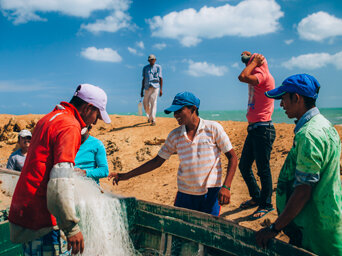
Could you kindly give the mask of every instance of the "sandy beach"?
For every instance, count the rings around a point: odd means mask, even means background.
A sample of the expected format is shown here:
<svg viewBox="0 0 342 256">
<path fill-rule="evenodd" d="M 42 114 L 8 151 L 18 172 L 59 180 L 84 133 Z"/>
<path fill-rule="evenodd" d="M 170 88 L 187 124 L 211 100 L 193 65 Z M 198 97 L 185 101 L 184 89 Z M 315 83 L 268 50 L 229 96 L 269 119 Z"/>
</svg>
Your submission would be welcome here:
<svg viewBox="0 0 342 256">
<path fill-rule="evenodd" d="M 92 129 L 91 134 L 103 142 L 107 150 L 107 157 L 110 171 L 123 172 L 128 171 L 153 158 L 158 152 L 169 132 L 178 126 L 175 118 L 156 118 L 157 126 L 150 126 L 144 116 L 127 116 L 111 115 L 112 124 L 106 125 L 101 121 Z M 177 189 L 176 178 L 178 166 L 178 156 L 174 155 L 161 167 L 150 173 L 126 181 L 120 182 L 118 186 L 114 186 L 106 179 L 101 180 L 102 189 L 121 195 L 166 205 L 173 205 Z M 251 222 L 248 217 L 255 209 L 241 211 L 237 208 L 244 200 L 249 199 L 248 191 L 239 171 L 237 170 L 231 189 L 232 196 L 230 204 L 221 208 L 221 217 L 235 222 L 258 231 L 264 225 L 275 220 L 277 216 L 276 211 L 271 212 L 265 217 Z M 32 129 L 42 115 L 27 115 L 17 116 L 2 114 L 0 118 L 0 165 L 5 168 L 8 156 L 16 149 L 17 132 L 23 129 Z M 275 124 L 276 132 L 276 138 L 271 155 L 271 167 L 274 189 L 276 189 L 278 176 L 282 165 L 292 145 L 294 125 L 281 123 L 283 124 Z M 241 153 L 245 138 L 247 134 L 247 122 L 219 121 L 227 133 L 239 158 Z M 10 206 L 10 197 L 0 193 L 0 210 Z M 342 136 L 342 126 L 335 126 L 341 138 Z M 227 159 L 222 154 L 223 166 L 227 166 Z M 277 237 L 286 241 L 286 235 L 281 234 Z M 275 206 L 275 193 L 271 199 Z"/>
</svg>

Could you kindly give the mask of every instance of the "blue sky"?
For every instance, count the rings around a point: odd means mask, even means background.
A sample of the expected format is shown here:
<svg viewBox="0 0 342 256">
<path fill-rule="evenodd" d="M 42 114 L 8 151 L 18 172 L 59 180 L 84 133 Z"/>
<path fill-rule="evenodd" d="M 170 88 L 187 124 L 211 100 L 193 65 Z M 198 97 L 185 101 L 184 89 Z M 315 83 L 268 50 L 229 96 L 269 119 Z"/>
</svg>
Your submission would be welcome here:
<svg viewBox="0 0 342 256">
<path fill-rule="evenodd" d="M 247 86 L 239 82 L 237 77 L 243 68 L 240 58 L 241 52 L 245 50 L 261 53 L 267 57 L 270 70 L 279 86 L 287 76 L 297 73 L 308 73 L 316 77 L 322 85 L 318 102 L 318 107 L 342 107 L 342 1 L 290 0 L 191 0 L 185 1 L 149 0 L 139 1 L 117 0 L 0 0 L 0 113 L 16 114 L 47 113 L 60 101 L 69 100 L 78 84 L 83 83 L 91 83 L 101 87 L 108 93 L 108 104 L 107 108 L 109 113 L 136 112 L 141 86 L 141 71 L 143 66 L 147 64 L 147 56 L 152 53 L 156 55 L 158 63 L 163 66 L 164 88 L 164 95 L 158 99 L 158 111 L 161 111 L 170 104 L 175 94 L 186 90 L 194 92 L 201 100 L 201 110 L 235 110 L 246 109 L 247 99 Z"/>
</svg>

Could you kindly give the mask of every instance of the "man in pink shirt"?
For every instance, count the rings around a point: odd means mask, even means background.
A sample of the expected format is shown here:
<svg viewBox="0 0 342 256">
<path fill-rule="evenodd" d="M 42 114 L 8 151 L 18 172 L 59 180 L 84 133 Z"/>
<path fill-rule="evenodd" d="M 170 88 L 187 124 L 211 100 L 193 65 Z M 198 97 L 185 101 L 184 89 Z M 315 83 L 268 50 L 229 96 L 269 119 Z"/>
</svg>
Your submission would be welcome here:
<svg viewBox="0 0 342 256">
<path fill-rule="evenodd" d="M 260 54 L 252 54 L 245 50 L 241 55 L 241 60 L 246 66 L 239 76 L 240 81 L 248 84 L 249 95 L 248 96 L 248 108 L 246 116 L 249 124 L 247 129 L 248 133 L 243 149 L 239 165 L 239 168 L 248 188 L 251 199 L 241 204 L 240 208 L 245 209 L 258 206 L 257 210 L 252 214 L 251 219 L 257 219 L 263 217 L 270 211 L 274 210 L 271 202 L 272 190 L 272 179 L 269 162 L 273 143 L 275 139 L 275 130 L 271 118 L 274 108 L 274 103 L 272 99 L 266 97 L 264 93 L 275 88 L 275 83 L 274 79 L 270 73 L 268 67 L 267 62 L 264 56 Z M 252 169 L 252 165 L 255 159 L 258 171 L 257 173 L 260 178 L 261 186 L 261 190 L 256 182 Z"/>
</svg>

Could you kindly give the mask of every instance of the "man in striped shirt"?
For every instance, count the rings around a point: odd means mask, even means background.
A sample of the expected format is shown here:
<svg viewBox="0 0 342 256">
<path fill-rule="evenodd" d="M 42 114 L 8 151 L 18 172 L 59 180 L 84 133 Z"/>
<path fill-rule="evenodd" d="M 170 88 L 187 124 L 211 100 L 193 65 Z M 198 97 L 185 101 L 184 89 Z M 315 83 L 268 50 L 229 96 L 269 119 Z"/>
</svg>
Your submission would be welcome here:
<svg viewBox="0 0 342 256">
<path fill-rule="evenodd" d="M 230 186 L 236 170 L 237 164 L 237 158 L 228 136 L 221 125 L 217 122 L 201 119 L 198 115 L 198 109 L 201 102 L 196 96 L 189 92 L 183 92 L 176 95 L 171 106 L 163 111 L 167 114 L 174 112 L 174 116 L 180 125 L 179 127 L 170 132 L 166 141 L 155 158 L 135 169 L 126 173 L 110 173 L 109 178 L 113 178 L 113 184 L 151 171 L 161 166 L 172 154 L 177 153 L 179 157 L 180 161 L 177 177 L 178 190 L 174 206 L 180 207 L 199 211 L 218 216 L 220 211 L 220 205 L 227 204 L 230 202 Z M 222 151 L 228 159 L 227 174 L 222 186 L 222 170 L 220 156 Z"/>
</svg>

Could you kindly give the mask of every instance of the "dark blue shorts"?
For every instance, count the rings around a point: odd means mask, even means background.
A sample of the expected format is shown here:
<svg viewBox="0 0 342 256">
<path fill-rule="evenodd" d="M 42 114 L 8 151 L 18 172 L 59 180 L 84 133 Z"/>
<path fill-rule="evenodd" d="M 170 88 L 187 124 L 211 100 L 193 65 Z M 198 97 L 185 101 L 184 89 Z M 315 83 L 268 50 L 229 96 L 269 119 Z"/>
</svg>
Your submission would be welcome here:
<svg viewBox="0 0 342 256">
<path fill-rule="evenodd" d="M 219 216 L 221 207 L 218 202 L 218 194 L 221 188 L 222 187 L 215 187 L 213 188 L 208 188 L 208 190 L 207 194 L 203 195 L 192 195 L 183 193 L 178 191 L 176 197 L 174 205 L 175 206 L 184 208 L 198 211 L 214 215 L 215 216 Z"/>
</svg>

